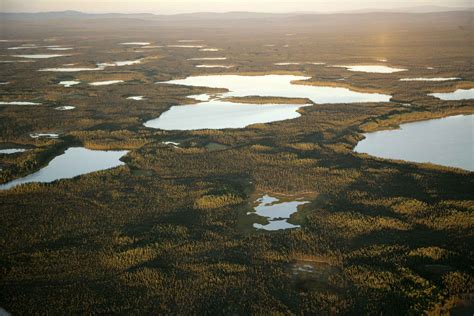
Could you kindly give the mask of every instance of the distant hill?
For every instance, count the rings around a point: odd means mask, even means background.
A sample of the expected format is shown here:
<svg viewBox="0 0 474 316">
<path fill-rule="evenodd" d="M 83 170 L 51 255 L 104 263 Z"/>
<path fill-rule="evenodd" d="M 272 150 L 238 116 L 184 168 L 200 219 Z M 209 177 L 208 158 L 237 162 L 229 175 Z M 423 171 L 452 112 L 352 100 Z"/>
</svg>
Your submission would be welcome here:
<svg viewBox="0 0 474 316">
<path fill-rule="evenodd" d="M 160 21 L 209 20 L 231 20 L 268 19 L 289 18 L 303 16 L 351 14 L 351 15 L 377 13 L 410 13 L 414 14 L 429 13 L 437 13 L 459 11 L 473 11 L 474 8 L 454 8 L 434 6 L 419 6 L 415 7 L 388 10 L 380 9 L 367 9 L 352 11 L 345 11 L 329 13 L 309 12 L 271 13 L 249 12 L 240 11 L 236 12 L 214 13 L 216 12 L 203 12 L 168 15 L 164 15 L 149 13 L 98 13 L 98 14 L 75 11 L 40 12 L 36 13 L 11 12 L 0 12 L 0 18 L 4 20 L 29 21 L 39 21 L 73 19 L 135 19 Z"/>
<path fill-rule="evenodd" d="M 440 12 L 463 11 L 470 11 L 474 10 L 474 7 L 467 8 L 467 7 L 461 8 L 463 7 L 446 7 L 442 6 L 424 5 L 426 6 L 404 7 L 406 8 L 387 9 L 373 8 L 357 10 L 345 11 L 341 11 L 337 13 L 355 14 L 362 13 L 381 12 L 394 13 L 398 12 L 399 13 L 436 13 Z"/>
<path fill-rule="evenodd" d="M 27 13 L 18 13 L 0 12 L 0 18 L 19 20 L 42 20 L 65 19 L 79 19 L 102 18 L 144 18 L 148 19 L 158 17 L 155 15 L 150 13 L 136 14 L 112 13 L 99 14 L 87 13 L 76 11 L 57 11 L 55 12 L 49 12 Z"/>
</svg>

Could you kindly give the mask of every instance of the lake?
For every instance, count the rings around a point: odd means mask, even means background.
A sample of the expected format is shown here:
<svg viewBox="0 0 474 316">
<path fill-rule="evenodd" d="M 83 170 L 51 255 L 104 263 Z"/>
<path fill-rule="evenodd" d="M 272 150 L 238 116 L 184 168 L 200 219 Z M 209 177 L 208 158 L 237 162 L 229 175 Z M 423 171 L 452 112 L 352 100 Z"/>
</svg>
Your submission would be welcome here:
<svg viewBox="0 0 474 316">
<path fill-rule="evenodd" d="M 0 149 L 0 154 L 13 154 L 23 152 L 27 150 L 28 149 L 18 148 L 11 148 L 7 149 Z"/>
<path fill-rule="evenodd" d="M 366 138 L 358 143 L 354 151 L 360 153 L 366 153 L 376 157 L 409 161 L 423 163 L 431 163 L 446 166 L 455 167 L 467 170 L 474 171 L 474 149 L 473 144 L 474 132 L 474 115 L 459 115 L 440 119 L 429 120 L 404 124 L 400 125 L 400 129 L 394 130 L 381 131 L 364 134 Z"/>
<path fill-rule="evenodd" d="M 21 184 L 36 182 L 41 182 L 45 183 L 52 182 L 59 179 L 67 179 L 88 173 L 111 168 L 125 164 L 119 159 L 128 153 L 128 151 L 100 151 L 77 147 L 73 147 L 68 149 L 62 154 L 50 161 L 49 164 L 38 171 L 25 177 L 11 181 L 5 184 L 0 185 L 0 190 L 6 190 Z"/>
<path fill-rule="evenodd" d="M 274 97 L 297 98 L 307 98 L 318 104 L 331 103 L 383 102 L 389 102 L 391 97 L 390 95 L 375 93 L 363 93 L 340 87 L 330 87 L 292 84 L 293 81 L 297 81 L 310 79 L 310 77 L 287 75 L 241 76 L 243 75 L 213 75 L 209 76 L 193 76 L 182 79 L 168 81 L 162 83 L 199 87 L 222 88 L 227 89 L 230 91 L 219 95 L 223 97 L 238 97 L 253 96 Z"/>
<path fill-rule="evenodd" d="M 0 105 L 41 105 L 41 103 L 32 102 L 22 101 L 0 101 Z"/>
<path fill-rule="evenodd" d="M 408 70 L 407 69 L 397 68 L 381 65 L 338 65 L 332 67 L 340 67 L 345 68 L 350 71 L 357 72 L 375 73 L 386 74 L 404 71 Z"/>
<path fill-rule="evenodd" d="M 297 110 L 306 105 L 300 104 L 291 105 L 289 104 L 245 104 L 212 100 L 212 101 L 182 106 L 174 106 L 157 118 L 146 122 L 144 126 L 151 128 L 166 130 L 187 130 L 210 129 L 241 128 L 258 123 L 267 123 L 300 117 L 300 115 Z"/>
<path fill-rule="evenodd" d="M 220 65 L 212 64 L 214 65 L 208 64 L 199 64 L 201 65 L 197 65 L 194 67 L 201 68 L 223 68 L 227 69 L 235 67 L 232 65 Z"/>
<path fill-rule="evenodd" d="M 79 81 L 75 81 L 76 80 L 72 81 L 60 81 L 59 84 L 64 86 L 65 87 L 71 87 L 73 86 L 82 83 Z"/>
<path fill-rule="evenodd" d="M 211 76 L 194 76 L 183 79 L 173 80 L 161 83 L 189 86 L 217 88 L 223 88 L 230 91 L 216 94 L 216 98 L 210 100 L 210 95 L 199 95 L 199 100 L 206 102 L 188 105 L 174 106 L 157 118 L 143 124 L 147 127 L 168 130 L 222 129 L 227 128 L 242 128 L 255 123 L 266 123 L 296 118 L 301 115 L 296 111 L 307 104 L 259 104 L 227 102 L 218 98 L 254 96 L 294 98 L 307 98 L 317 103 L 389 102 L 391 96 L 377 93 L 362 93 L 339 87 L 326 87 L 306 85 L 292 84 L 293 81 L 310 79 L 309 77 L 285 75 L 244 76 L 236 75 L 215 75 Z"/>
<path fill-rule="evenodd" d="M 430 95 L 440 99 L 443 100 L 459 100 L 474 99 L 474 88 L 470 88 L 472 89 L 457 89 L 457 90 L 453 92 L 443 93 L 434 93 L 430 94 Z"/>
<path fill-rule="evenodd" d="M 457 77 L 438 77 L 428 78 L 418 77 L 416 78 L 403 78 L 399 80 L 402 81 L 407 81 L 409 82 L 414 81 L 418 81 L 435 82 L 450 81 L 461 80 L 461 78 Z"/>
<path fill-rule="evenodd" d="M 66 57 L 71 55 L 52 54 L 30 54 L 28 55 L 11 55 L 14 57 L 22 58 L 41 59 L 53 58 L 62 57 Z"/>
<path fill-rule="evenodd" d="M 119 83 L 123 83 L 125 81 L 121 80 L 110 80 L 108 81 L 104 81 L 92 82 L 88 84 L 91 86 L 103 86 L 115 84 Z"/>
<path fill-rule="evenodd" d="M 129 100 L 131 100 L 140 101 L 145 99 L 144 96 L 131 96 L 126 98 Z"/>
</svg>

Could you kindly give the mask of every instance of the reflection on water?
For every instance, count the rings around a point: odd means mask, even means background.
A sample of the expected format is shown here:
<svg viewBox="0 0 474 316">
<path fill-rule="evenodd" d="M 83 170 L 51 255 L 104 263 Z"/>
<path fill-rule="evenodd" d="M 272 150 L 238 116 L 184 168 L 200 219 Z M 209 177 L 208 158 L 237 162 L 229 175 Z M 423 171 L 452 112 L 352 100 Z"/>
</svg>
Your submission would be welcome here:
<svg viewBox="0 0 474 316">
<path fill-rule="evenodd" d="M 26 151 L 28 149 L 20 148 L 11 148 L 9 149 L 0 149 L 0 154 L 12 154 Z"/>
<path fill-rule="evenodd" d="M 109 81 L 101 81 L 89 83 L 89 85 L 94 86 L 103 86 L 115 84 L 119 83 L 123 83 L 125 81 L 121 80 L 111 80 Z"/>
<path fill-rule="evenodd" d="M 80 81 L 60 81 L 59 84 L 65 86 L 63 87 L 67 87 L 67 88 L 75 85 L 80 84 Z"/>
<path fill-rule="evenodd" d="M 26 54 L 24 55 L 13 55 L 11 56 L 21 58 L 40 59 L 45 59 L 49 58 L 64 57 L 69 56 L 71 55 L 53 54 Z"/>
<path fill-rule="evenodd" d="M 400 129 L 396 130 L 381 131 L 372 133 L 364 134 L 366 138 L 358 143 L 354 150 L 359 153 L 366 153 L 377 157 L 410 161 L 423 163 L 426 162 L 474 171 L 474 146 L 473 142 L 474 134 L 474 115 L 470 115 L 464 116 L 461 115 L 444 118 L 410 123 L 400 125 Z"/>
<path fill-rule="evenodd" d="M 229 92 L 221 94 L 224 97 L 264 96 L 269 97 L 307 98 L 316 103 L 322 104 L 327 103 L 345 103 L 368 102 L 388 102 L 392 96 L 375 93 L 363 93 L 350 90 L 346 88 L 315 86 L 292 84 L 293 81 L 306 80 L 311 78 L 309 77 L 286 75 L 244 76 L 235 75 L 215 75 L 211 76 L 194 76 L 183 79 L 169 81 L 164 83 L 179 85 L 229 89 Z"/>
<path fill-rule="evenodd" d="M 11 102 L 0 101 L 0 105 L 41 105 L 41 103 L 32 102 L 20 101 L 9 101 Z"/>
<path fill-rule="evenodd" d="M 230 128 L 242 128 L 255 123 L 266 123 L 296 118 L 301 115 L 296 110 L 307 105 L 299 104 L 255 104 L 249 103 L 245 104 L 221 101 L 218 98 L 254 96 L 293 98 L 307 98 L 317 103 L 388 102 L 392 96 L 375 93 L 363 93 L 350 90 L 346 88 L 313 86 L 307 85 L 292 84 L 293 81 L 310 79 L 309 77 L 285 75 L 246 76 L 232 75 L 216 75 L 212 76 L 195 76 L 184 79 L 168 81 L 163 83 L 179 85 L 207 87 L 214 88 L 223 88 L 229 90 L 228 92 L 215 94 L 217 99 L 209 100 L 209 96 L 203 95 L 196 97 L 205 102 L 190 105 L 174 106 L 157 118 L 143 124 L 148 127 L 169 130 L 219 129 Z"/>
<path fill-rule="evenodd" d="M 377 73 L 386 74 L 404 71 L 408 70 L 407 69 L 397 68 L 387 66 L 379 65 L 339 65 L 333 67 L 340 67 L 345 68 L 350 71 L 356 72 Z"/>
<path fill-rule="evenodd" d="M 157 118 L 146 122 L 144 126 L 152 128 L 167 130 L 187 130 L 210 129 L 243 128 L 249 125 L 259 123 L 267 123 L 300 117 L 300 115 L 297 110 L 306 105 L 265 104 L 261 105 L 226 102 L 213 100 L 213 101 L 206 102 L 182 106 L 174 106 Z"/>
<path fill-rule="evenodd" d="M 127 151 L 99 151 L 82 148 L 69 148 L 62 154 L 56 157 L 45 167 L 34 173 L 23 178 L 17 179 L 2 185 L 0 185 L 0 190 L 6 190 L 21 184 L 36 182 L 52 182 L 59 179 L 66 179 L 76 177 L 76 176 L 101 170 L 112 168 L 124 164 L 119 159 L 129 152 Z"/>
<path fill-rule="evenodd" d="M 445 93 L 434 93 L 430 94 L 430 95 L 440 99 L 443 100 L 459 100 L 470 99 L 474 99 L 474 88 L 470 88 L 472 89 L 459 89 L 453 92 Z"/>
<path fill-rule="evenodd" d="M 403 78 L 399 80 L 402 81 L 425 81 L 430 82 L 428 81 L 435 82 L 450 81 L 461 80 L 461 78 L 455 77 L 439 77 L 427 78 L 420 77 L 416 78 Z"/>
</svg>

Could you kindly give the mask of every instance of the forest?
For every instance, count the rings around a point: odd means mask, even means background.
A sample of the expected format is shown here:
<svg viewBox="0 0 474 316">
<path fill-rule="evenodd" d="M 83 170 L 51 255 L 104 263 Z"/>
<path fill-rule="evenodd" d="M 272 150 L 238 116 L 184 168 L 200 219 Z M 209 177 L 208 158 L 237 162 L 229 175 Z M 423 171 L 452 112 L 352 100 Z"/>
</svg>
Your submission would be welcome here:
<svg viewBox="0 0 474 316">
<path fill-rule="evenodd" d="M 140 18 L 40 19 L 28 22 L 13 18 L 4 25 L 4 37 L 18 42 L 0 42 L 1 59 L 9 59 L 9 47 L 27 43 L 73 46 L 72 56 L 39 60 L 29 63 L 1 63 L 0 82 L 0 101 L 30 101 L 41 105 L 0 105 L 0 148 L 25 148 L 24 153 L 0 154 L 0 184 L 40 170 L 68 148 L 77 146 L 98 150 L 130 150 L 122 166 L 49 183 L 32 183 L 0 191 L 0 306 L 13 315 L 36 314 L 277 315 L 471 315 L 474 307 L 474 173 L 465 170 L 431 164 L 377 158 L 352 151 L 366 132 L 398 128 L 403 123 L 464 114 L 474 114 L 474 100 L 443 101 L 428 94 L 474 87 L 472 15 L 463 11 L 431 14 L 377 14 L 249 18 L 244 20 L 189 16 L 185 20 Z M 142 124 L 161 115 L 172 106 L 198 103 L 188 96 L 220 93 L 222 89 L 164 84 L 159 82 L 215 73 L 251 75 L 274 74 L 303 75 L 312 78 L 295 84 L 343 87 L 355 91 L 391 94 L 391 102 L 316 104 L 307 99 L 250 96 L 227 99 L 233 102 L 259 104 L 312 104 L 299 109 L 300 118 L 253 125 L 239 129 L 172 131 L 147 128 Z M 285 201 L 301 199 L 311 202 L 300 206 L 288 221 L 301 227 L 270 232 L 253 228 L 251 212 L 265 193 Z M 402 73 L 380 74 L 354 72 L 330 65 L 370 64 L 381 58 L 409 70 Z M 139 64 L 106 68 L 100 71 L 50 72 L 37 70 L 71 64 L 75 67 L 95 67 L 99 63 L 144 59 Z M 197 68 L 190 58 L 225 55 L 233 69 Z M 203 52 L 196 49 L 168 47 L 184 39 L 197 39 L 220 52 Z M 463 80 L 435 82 L 404 82 L 400 78 L 422 76 L 459 77 Z M 92 87 L 89 82 L 123 79 L 124 83 Z M 151 42 L 152 49 L 119 44 L 132 41 Z M 31 138 L 34 132 L 59 133 L 59 138 Z M 59 81 L 77 80 L 81 83 L 65 88 Z M 75 106 L 72 111 L 56 111 L 55 106 Z M 303 62 L 297 65 L 274 66 L 282 62 Z M 143 101 L 129 100 L 129 96 L 145 96 Z"/>
</svg>

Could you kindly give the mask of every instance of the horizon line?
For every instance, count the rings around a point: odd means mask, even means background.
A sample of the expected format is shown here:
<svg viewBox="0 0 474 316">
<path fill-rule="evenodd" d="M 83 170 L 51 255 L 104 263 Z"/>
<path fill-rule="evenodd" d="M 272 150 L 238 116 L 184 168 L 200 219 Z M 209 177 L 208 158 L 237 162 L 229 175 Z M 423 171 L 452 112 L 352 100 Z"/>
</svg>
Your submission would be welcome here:
<svg viewBox="0 0 474 316">
<path fill-rule="evenodd" d="M 91 12 L 75 10 L 42 11 L 36 11 L 32 12 L 26 11 L 0 11 L 0 14 L 40 14 L 63 13 L 70 12 L 93 15 L 108 15 L 112 14 L 129 15 L 143 15 L 166 16 L 201 14 L 222 14 L 239 13 L 262 14 L 284 15 L 287 14 L 320 14 L 324 15 L 339 14 L 355 14 L 378 13 L 395 13 L 418 14 L 438 13 L 460 11 L 467 11 L 474 10 L 474 6 L 470 7 L 438 7 L 442 10 L 430 11 L 411 12 L 406 10 L 418 8 L 420 7 L 394 8 L 395 9 L 372 8 L 361 9 L 342 11 L 297 11 L 279 12 L 257 11 L 245 11 L 241 10 L 233 11 L 198 11 L 175 13 L 138 12 L 115 12 L 111 11 L 105 12 Z"/>
</svg>

